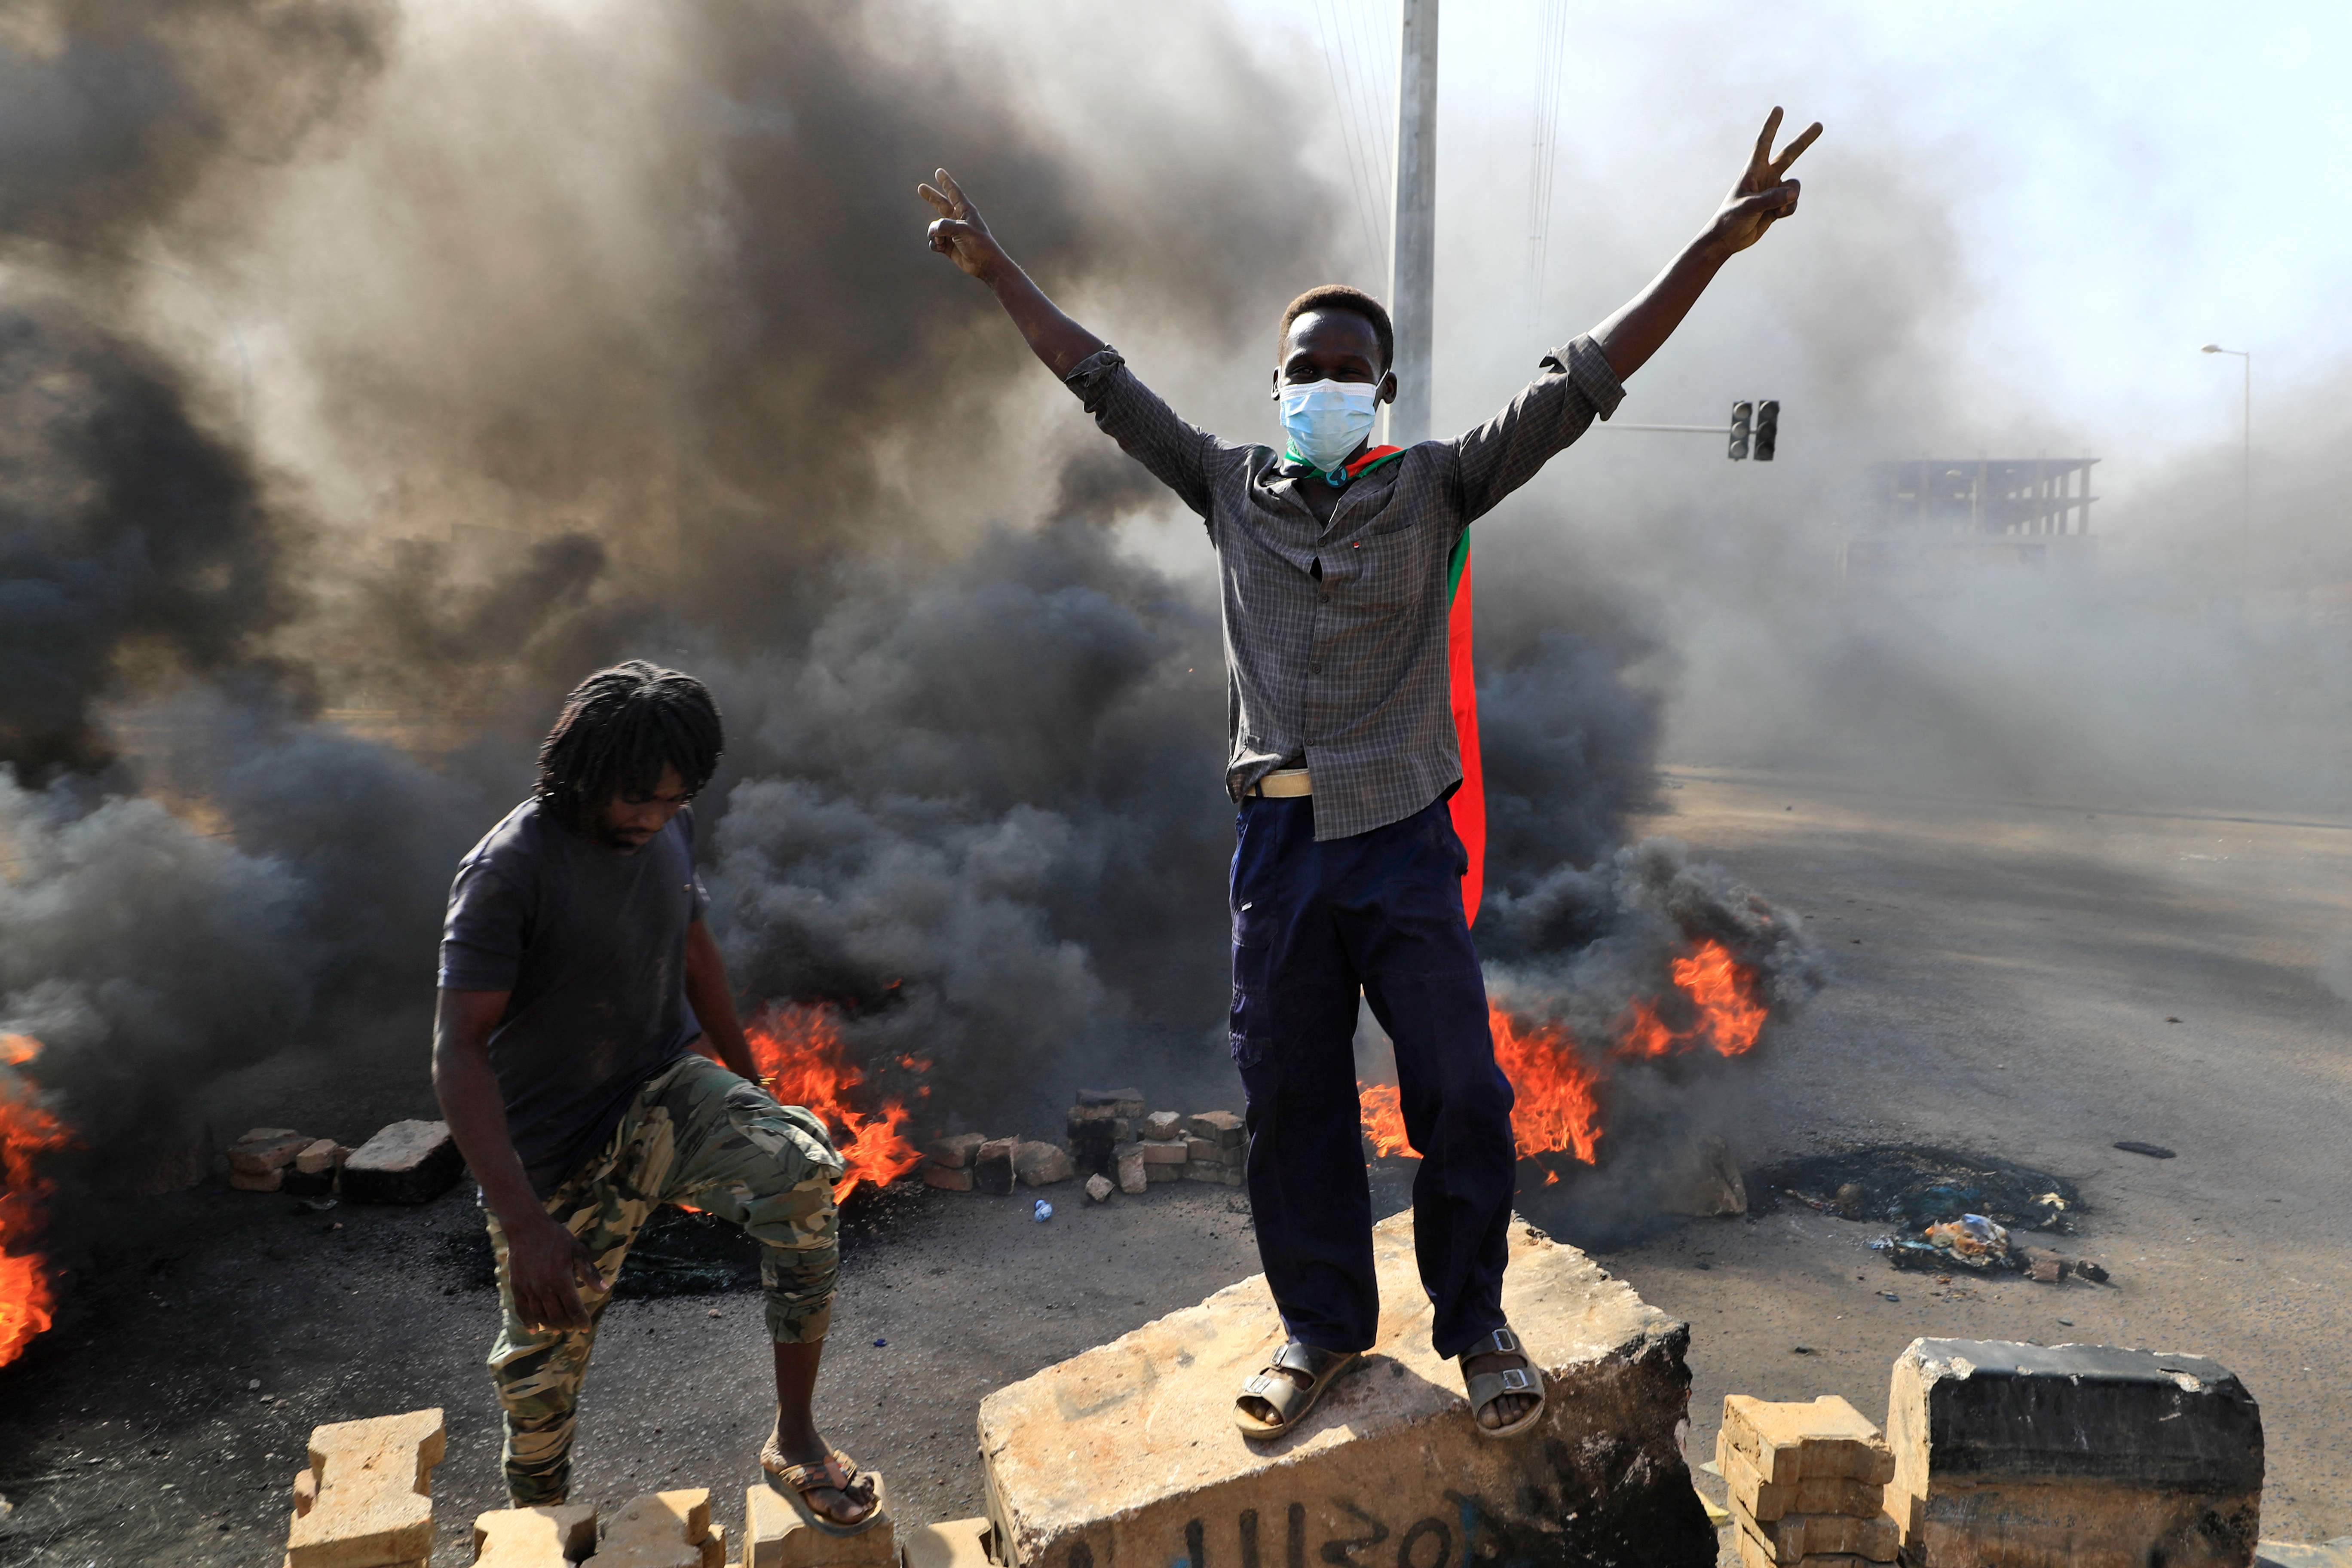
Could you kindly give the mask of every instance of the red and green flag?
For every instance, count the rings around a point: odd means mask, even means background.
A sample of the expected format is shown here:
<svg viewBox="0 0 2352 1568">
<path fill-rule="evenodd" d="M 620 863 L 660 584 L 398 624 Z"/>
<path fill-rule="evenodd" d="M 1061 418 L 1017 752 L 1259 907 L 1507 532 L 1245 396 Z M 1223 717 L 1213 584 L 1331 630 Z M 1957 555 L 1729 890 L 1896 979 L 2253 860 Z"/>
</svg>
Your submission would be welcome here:
<svg viewBox="0 0 2352 1568">
<path fill-rule="evenodd" d="M 1473 595 L 1469 530 L 1465 528 L 1456 539 L 1448 564 L 1448 655 L 1450 701 L 1463 775 L 1461 784 L 1449 802 L 1452 822 L 1467 853 L 1467 868 L 1461 883 L 1465 919 L 1475 925 L 1483 892 L 1483 868 L 1486 827 L 1473 657 Z M 1402 447 L 1375 447 L 1345 468 L 1350 479 L 1402 452 Z"/>
</svg>

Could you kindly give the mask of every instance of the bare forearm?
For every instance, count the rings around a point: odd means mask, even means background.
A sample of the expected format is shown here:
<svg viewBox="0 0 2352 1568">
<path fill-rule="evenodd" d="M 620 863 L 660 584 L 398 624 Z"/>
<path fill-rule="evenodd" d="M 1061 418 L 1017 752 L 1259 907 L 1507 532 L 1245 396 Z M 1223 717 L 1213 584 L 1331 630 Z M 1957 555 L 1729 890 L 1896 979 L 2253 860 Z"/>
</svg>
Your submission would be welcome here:
<svg viewBox="0 0 2352 1568">
<path fill-rule="evenodd" d="M 686 990 L 688 999 L 707 1040 L 723 1065 L 741 1078 L 756 1080 L 759 1075 L 751 1056 L 721 956 L 708 929 L 698 921 L 689 928 L 686 956 Z"/>
<path fill-rule="evenodd" d="M 1709 229 L 1696 238 L 1635 296 L 1592 331 L 1591 336 L 1621 382 L 1641 368 L 1675 331 L 1732 252 Z"/>
<path fill-rule="evenodd" d="M 1015 262 L 1000 251 L 983 277 L 996 299 L 1022 333 L 1033 352 L 1057 378 L 1066 377 L 1079 363 L 1106 346 L 1102 341 L 1060 310 Z"/>
<path fill-rule="evenodd" d="M 474 994 L 444 992 L 436 1020 L 433 1068 L 434 1090 L 445 1119 L 492 1213 L 509 1228 L 525 1217 L 542 1212 L 511 1140 L 499 1087 L 487 1053 L 488 1019 L 457 1016 L 468 1010 L 450 1004 L 450 996 Z"/>
</svg>

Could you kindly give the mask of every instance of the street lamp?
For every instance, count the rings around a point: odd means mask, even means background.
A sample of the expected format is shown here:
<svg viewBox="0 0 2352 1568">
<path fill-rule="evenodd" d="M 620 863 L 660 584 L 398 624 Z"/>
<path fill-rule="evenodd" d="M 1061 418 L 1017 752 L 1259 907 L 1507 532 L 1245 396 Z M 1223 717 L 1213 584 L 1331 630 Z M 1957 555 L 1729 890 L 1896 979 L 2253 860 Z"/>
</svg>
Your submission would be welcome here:
<svg viewBox="0 0 2352 1568">
<path fill-rule="evenodd" d="M 2200 352 L 2209 354 L 2226 354 L 2241 358 L 2243 371 L 2242 475 L 2242 547 L 2246 553 L 2248 573 L 2252 571 L 2251 527 L 2251 352 L 2226 349 L 2216 343 L 2207 343 Z"/>
</svg>

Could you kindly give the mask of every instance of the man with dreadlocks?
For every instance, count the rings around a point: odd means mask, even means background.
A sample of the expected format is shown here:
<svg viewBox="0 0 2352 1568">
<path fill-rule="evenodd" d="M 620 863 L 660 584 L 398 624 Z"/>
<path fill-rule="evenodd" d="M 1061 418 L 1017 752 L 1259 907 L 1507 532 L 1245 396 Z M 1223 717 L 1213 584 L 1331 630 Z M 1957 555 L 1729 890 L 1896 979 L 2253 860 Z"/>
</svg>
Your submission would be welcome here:
<svg viewBox="0 0 2352 1568">
<path fill-rule="evenodd" d="M 871 1480 L 818 1435 L 810 1406 L 838 1269 L 833 1185 L 844 1168 L 822 1122 L 803 1109 L 781 1106 L 759 1085 L 696 873 L 691 800 L 713 775 L 722 751 L 721 721 L 709 691 L 693 678 L 634 659 L 589 677 L 571 693 L 541 750 L 537 788 L 460 862 L 442 942 L 434 1052 L 434 1085 L 450 1129 L 483 1191 L 503 1310 L 489 1361 L 505 1419 L 505 1481 L 518 1508 L 565 1500 L 577 1405 L 598 1323 L 628 1247 L 656 1206 L 685 1202 L 742 1228 L 759 1242 L 779 1415 L 761 1461 L 801 1502 L 812 1523 L 834 1534 L 867 1529 L 881 1517 Z"/>
<path fill-rule="evenodd" d="M 1369 445 L 1379 405 L 1394 400 L 1393 335 L 1387 311 L 1361 290 L 1330 284 L 1297 296 L 1281 316 L 1271 385 L 1285 446 L 1225 441 L 1188 423 L 1138 379 L 1117 351 L 1060 310 L 1010 257 L 946 170 L 917 191 L 936 213 L 928 244 L 989 289 L 1036 355 L 1118 444 L 1202 519 L 1218 560 L 1228 679 L 1228 792 L 1239 810 L 1232 877 L 1232 1048 L 1247 1098 L 1247 1183 L 1262 1260 L 1288 1342 L 1241 1388 L 1233 1418 L 1254 1439 L 1288 1433 L 1373 1342 L 1379 1310 L 1352 1047 L 1362 1000 L 1394 1042 L 1406 1134 L 1423 1159 L 1412 1200 L 1417 1258 L 1438 1354 L 1458 1360 L 1479 1431 L 1500 1439 L 1532 1429 L 1544 1389 L 1500 1305 L 1515 1167 L 1511 1087 L 1496 1065 L 1481 970 L 1468 928 L 1478 884 L 1451 807 L 1474 752 L 1457 738 L 1457 713 L 1475 712 L 1468 678 L 1467 529 L 1619 404 L 1622 384 L 1664 342 L 1725 262 L 1796 209 L 1800 190 L 1786 170 L 1822 131 L 1815 123 L 1775 156 L 1776 107 L 1735 185 L 1697 235 L 1648 286 L 1603 322 L 1543 357 L 1543 373 L 1491 420 L 1456 437 L 1401 448 Z"/>
</svg>

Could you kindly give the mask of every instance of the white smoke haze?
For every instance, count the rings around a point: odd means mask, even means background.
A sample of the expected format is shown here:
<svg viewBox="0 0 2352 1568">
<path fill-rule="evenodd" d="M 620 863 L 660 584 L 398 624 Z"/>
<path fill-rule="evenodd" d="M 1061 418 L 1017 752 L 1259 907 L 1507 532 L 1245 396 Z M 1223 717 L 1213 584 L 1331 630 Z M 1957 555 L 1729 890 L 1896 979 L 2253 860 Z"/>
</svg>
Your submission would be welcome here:
<svg viewBox="0 0 2352 1568">
<path fill-rule="evenodd" d="M 43 1078 L 99 1133 L 169 1121 L 206 1079 L 280 1048 L 412 1053 L 421 1092 L 433 942 L 455 858 L 528 787 L 531 748 L 564 688 L 602 662 L 642 655 L 702 674 L 728 713 L 730 755 L 701 807 L 718 927 L 750 995 L 841 1005 L 858 1048 L 932 1056 L 940 1107 L 1024 1118 L 1094 1072 L 1225 1084 L 1222 656 L 1199 525 L 1103 441 L 971 283 L 924 250 L 913 183 L 945 163 L 1041 280 L 1200 423 L 1241 438 L 1265 432 L 1272 321 L 1300 287 L 1334 276 L 1374 286 L 1311 36 L 1255 11 L 725 3 L 686 8 L 352 5 L 306 9 L 217 3 L 172 9 L 63 4 L 21 7 L 0 39 L 0 765 L 11 771 L 0 893 L 42 937 L 2 960 L 5 1012 L 50 1043 Z M 1763 970 L 1783 1011 L 1820 980 L 1794 921 L 1664 846 L 1624 846 L 1662 758 L 1849 770 L 1908 786 L 2321 806 L 2341 797 L 2344 637 L 2305 588 L 2352 576 L 2332 531 L 2328 423 L 2276 440 L 2263 549 L 2231 557 L 2211 523 L 2234 500 L 2232 467 L 2201 448 L 2137 472 L 2095 522 L 2130 519 L 2091 579 L 1986 578 L 1923 597 L 1841 584 L 1835 546 L 1858 522 L 1861 467 L 1885 457 L 2074 451 L 2096 429 L 1986 375 L 1963 145 L 1836 122 L 1806 163 L 1802 214 L 1732 267 L 1619 417 L 1697 423 L 1740 395 L 1784 402 L 1780 460 L 1731 466 L 1710 440 L 1598 431 L 1478 530 L 1476 582 L 1492 844 L 1483 921 L 1498 993 L 1546 1016 L 1602 1016 L 1702 934 Z M 1630 50 L 1563 150 L 1555 276 L 1538 322 L 1519 283 L 1525 131 L 1450 82 L 1441 225 L 1440 423 L 1482 418 L 1558 343 L 1612 310 L 1706 217 L 1774 96 L 1806 119 L 1801 81 L 1760 82 L 1671 23 Z M 96 868 L 145 866 L 168 942 L 123 927 Z M 2260 578 L 2252 596 L 2215 594 L 2216 560 Z M 1642 137 L 1601 133 L 1625 101 L 1643 104 Z"/>
</svg>

